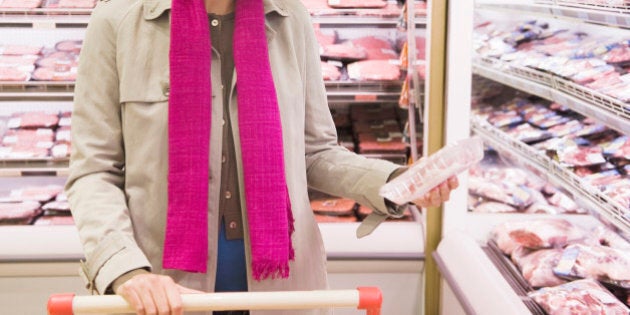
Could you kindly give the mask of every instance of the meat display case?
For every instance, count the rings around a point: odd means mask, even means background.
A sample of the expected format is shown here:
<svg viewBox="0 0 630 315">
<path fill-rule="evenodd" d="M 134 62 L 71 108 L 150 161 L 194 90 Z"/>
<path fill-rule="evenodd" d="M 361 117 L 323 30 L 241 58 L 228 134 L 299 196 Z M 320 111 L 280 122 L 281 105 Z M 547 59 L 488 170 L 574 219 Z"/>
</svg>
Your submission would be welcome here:
<svg viewBox="0 0 630 315">
<path fill-rule="evenodd" d="M 484 119 L 473 115 L 470 107 L 474 74 L 528 94 L 567 106 L 571 110 L 605 125 L 624 135 L 630 135 L 630 111 L 627 103 L 555 75 L 528 67 L 515 66 L 499 59 L 476 56 L 473 51 L 473 26 L 478 24 L 474 17 L 480 16 L 487 20 L 512 18 L 517 14 L 519 20 L 540 21 L 571 30 L 580 30 L 595 34 L 618 35 L 628 39 L 630 14 L 627 7 L 612 7 L 605 5 L 589 5 L 578 1 L 514 1 L 478 0 L 474 2 L 465 2 L 449 7 L 446 104 L 446 130 L 447 142 L 453 142 L 474 134 L 482 136 L 485 143 L 515 165 L 532 171 L 555 186 L 568 192 L 579 205 L 589 210 L 590 215 L 565 215 L 559 216 L 585 229 L 604 224 L 616 228 L 618 233 L 627 239 L 630 235 L 630 207 L 611 198 L 587 183 L 564 165 L 490 124 Z M 511 272 L 504 256 L 489 248 L 490 232 L 495 226 L 504 222 L 549 217 L 541 214 L 497 214 L 468 212 L 468 176 L 461 176 L 461 188 L 453 192 L 451 200 L 445 205 L 442 241 L 433 255 L 443 277 L 442 287 L 441 314 L 546 314 L 515 282 L 524 281 L 519 273 Z"/>
<path fill-rule="evenodd" d="M 380 286 L 386 297 L 383 309 L 389 313 L 407 314 L 416 313 L 422 305 L 416 301 L 421 289 L 424 254 L 424 228 L 420 214 L 414 209 L 412 222 L 385 222 L 373 234 L 361 239 L 356 239 L 355 232 L 360 223 L 321 223 L 320 227 L 329 259 L 328 265 L 331 288 L 345 288 L 368 282 Z M 78 277 L 79 260 L 83 257 L 75 226 L 31 226 L 0 226 L 0 288 L 0 304 L 5 305 L 7 312 L 29 314 L 42 313 L 48 293 L 65 291 L 84 292 L 83 283 Z M 83 38 L 91 9 L 0 9 L 0 33 L 4 44 L 33 44 L 51 47 L 58 41 Z M 41 111 L 52 112 L 71 109 L 74 86 L 72 81 L 28 81 L 24 82 L 0 82 L 0 117 L 6 117 L 16 112 Z M 64 184 L 68 172 L 68 159 L 37 158 L 0 159 L 0 190 L 6 190 L 24 185 L 54 183 Z M 325 82 L 331 108 L 368 104 L 398 104 L 403 81 L 356 81 L 344 80 Z M 313 21 L 323 30 L 336 30 L 341 38 L 352 38 L 364 35 L 376 35 L 394 39 L 404 35 L 399 28 L 400 16 L 379 17 L 373 16 L 333 15 L 329 16 L 313 16 Z M 414 24 L 422 35 L 426 20 L 425 15 L 419 15 Z M 338 314 L 357 314 L 349 309 Z M 406 301 L 400 304 L 399 297 Z"/>
</svg>

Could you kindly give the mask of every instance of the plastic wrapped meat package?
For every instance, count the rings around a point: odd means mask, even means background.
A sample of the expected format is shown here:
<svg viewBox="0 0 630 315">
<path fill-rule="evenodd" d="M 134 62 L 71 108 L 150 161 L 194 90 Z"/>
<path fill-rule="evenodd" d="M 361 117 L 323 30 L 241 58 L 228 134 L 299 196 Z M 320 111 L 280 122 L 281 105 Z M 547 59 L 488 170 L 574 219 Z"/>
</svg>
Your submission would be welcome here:
<svg viewBox="0 0 630 315">
<path fill-rule="evenodd" d="M 337 81 L 340 79 L 342 74 L 338 67 L 331 62 L 325 62 L 321 62 L 323 81 Z"/>
<path fill-rule="evenodd" d="M 553 287 L 547 287 L 527 294 L 532 298 L 550 315 L 588 314 L 615 315 L 627 315 L 630 311 L 627 307 L 601 285 L 594 280 L 590 279 L 584 279 L 571 282 Z"/>
<path fill-rule="evenodd" d="M 559 218 L 546 218 L 544 219 L 539 219 L 520 221 L 508 221 L 494 227 L 491 233 L 491 237 L 497 244 L 500 250 L 505 254 L 510 255 L 517 247 L 522 246 L 531 249 L 538 249 L 564 246 L 572 241 L 583 239 L 586 236 L 583 230 L 575 226 L 567 220 Z"/>
<path fill-rule="evenodd" d="M 42 4 L 42 0 L 0 0 L 0 8 L 13 9 L 34 9 L 40 7 Z"/>
<path fill-rule="evenodd" d="M 23 225 L 30 224 L 37 215 L 41 214 L 40 203 L 36 201 L 24 201 L 22 202 L 0 203 L 0 225 Z"/>
<path fill-rule="evenodd" d="M 531 250 L 521 246 L 519 246 L 512 252 L 511 259 L 519 269 L 523 277 L 531 286 L 536 288 L 554 286 L 562 284 L 568 281 L 560 278 L 553 273 L 553 269 L 557 264 L 560 259 L 562 254 L 562 250 L 558 248 Z"/>
<path fill-rule="evenodd" d="M 315 216 L 317 222 L 356 222 L 357 218 L 354 213 L 356 202 L 353 200 L 345 198 L 327 197 L 325 198 L 317 198 L 311 201 L 311 208 L 313 209 Z"/>
<path fill-rule="evenodd" d="M 365 81 L 386 81 L 401 80 L 401 74 L 400 67 L 395 63 L 388 60 L 366 60 L 364 61 L 359 61 L 351 63 L 347 66 L 348 75 L 352 80 Z"/>
<path fill-rule="evenodd" d="M 431 155 L 415 162 L 402 174 L 381 187 L 379 194 L 389 200 L 398 204 L 403 204 L 416 199 L 422 196 L 435 187 L 449 178 L 469 169 L 473 165 L 480 161 L 483 157 L 483 143 L 480 137 L 475 136 L 470 138 L 464 139 L 452 144 L 448 145 Z"/>
<path fill-rule="evenodd" d="M 622 250 L 606 246 L 593 244 L 594 245 L 580 244 L 578 243 L 569 245 L 564 249 L 560 260 L 554 269 L 554 273 L 559 276 L 570 279 L 577 279 L 588 278 L 595 279 L 603 283 L 611 284 L 626 290 L 630 290 L 630 253 L 626 250 Z"/>
</svg>

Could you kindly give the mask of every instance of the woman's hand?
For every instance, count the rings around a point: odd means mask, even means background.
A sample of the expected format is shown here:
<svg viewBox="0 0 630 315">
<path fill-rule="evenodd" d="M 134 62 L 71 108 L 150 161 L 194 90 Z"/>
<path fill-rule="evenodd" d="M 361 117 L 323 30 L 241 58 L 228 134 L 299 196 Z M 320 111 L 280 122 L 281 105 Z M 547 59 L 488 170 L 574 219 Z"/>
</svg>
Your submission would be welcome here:
<svg viewBox="0 0 630 315">
<path fill-rule="evenodd" d="M 137 315 L 182 315 L 183 313 L 181 294 L 205 293 L 203 292 L 184 287 L 175 283 L 171 277 L 167 276 L 148 273 L 143 273 L 134 276 L 125 282 L 117 288 L 116 294 L 121 295 L 135 310 Z"/>
<path fill-rule="evenodd" d="M 443 202 L 448 201 L 450 196 L 450 192 L 458 187 L 459 183 L 457 177 L 453 176 L 439 185 L 434 188 L 422 197 L 413 201 L 416 206 L 425 208 L 430 207 L 436 207 L 440 206 Z"/>
</svg>

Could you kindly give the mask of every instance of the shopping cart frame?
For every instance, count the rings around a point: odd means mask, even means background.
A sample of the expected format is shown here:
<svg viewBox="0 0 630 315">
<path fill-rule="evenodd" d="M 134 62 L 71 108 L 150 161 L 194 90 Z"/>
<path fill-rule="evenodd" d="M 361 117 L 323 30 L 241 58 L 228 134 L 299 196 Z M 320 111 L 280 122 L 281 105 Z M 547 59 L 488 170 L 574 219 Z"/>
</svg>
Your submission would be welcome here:
<svg viewBox="0 0 630 315">
<path fill-rule="evenodd" d="M 366 315 L 380 315 L 382 296 L 380 289 L 376 287 L 359 287 L 355 290 L 330 290 L 296 291 L 250 292 L 236 292 L 193 294 L 182 294 L 183 311 L 216 311 L 239 310 L 290 310 L 305 309 L 351 307 L 366 311 Z M 121 296 L 115 295 L 76 296 L 74 293 L 52 294 L 47 303 L 48 315 L 100 314 L 109 313 L 136 313 Z"/>
</svg>

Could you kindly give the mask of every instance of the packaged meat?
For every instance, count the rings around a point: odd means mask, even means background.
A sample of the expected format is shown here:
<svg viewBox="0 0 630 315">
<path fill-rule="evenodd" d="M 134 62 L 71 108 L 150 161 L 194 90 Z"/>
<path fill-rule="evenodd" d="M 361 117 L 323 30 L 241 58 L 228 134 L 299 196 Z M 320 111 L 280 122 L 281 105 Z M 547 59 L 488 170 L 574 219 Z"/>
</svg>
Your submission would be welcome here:
<svg viewBox="0 0 630 315">
<path fill-rule="evenodd" d="M 519 211 L 514 207 L 504 203 L 492 201 L 485 201 L 487 202 L 482 202 L 477 205 L 472 207 L 474 212 L 481 213 L 513 213 Z"/>
<path fill-rule="evenodd" d="M 50 153 L 53 158 L 56 158 L 61 159 L 70 157 L 71 153 L 72 145 L 69 143 L 64 142 L 60 142 L 53 145 L 54 146 L 50 149 Z"/>
<path fill-rule="evenodd" d="M 507 112 L 501 112 L 492 114 L 488 119 L 488 123 L 489 122 L 496 127 L 503 127 L 517 124 L 522 122 L 523 118 L 515 111 L 509 111 Z"/>
<path fill-rule="evenodd" d="M 1 198 L 0 202 L 18 202 L 29 201 L 46 202 L 54 199 L 57 195 L 63 191 L 63 186 L 57 185 L 47 185 L 45 186 L 32 186 L 16 189 L 12 189 L 8 197 Z"/>
<path fill-rule="evenodd" d="M 512 253 L 511 258 L 521 272 L 524 279 L 534 288 L 547 287 L 559 285 L 568 282 L 553 273 L 553 269 L 557 264 L 562 254 L 562 250 L 557 248 L 547 249 L 532 250 L 519 246 Z"/>
<path fill-rule="evenodd" d="M 32 112 L 27 112 L 14 114 L 7 123 L 7 127 L 12 129 L 19 128 L 26 128 L 30 129 L 37 128 L 52 128 L 56 127 L 59 121 L 59 116 L 55 113 L 49 113 L 37 111 Z"/>
<path fill-rule="evenodd" d="M 316 222 L 321 223 L 349 223 L 356 222 L 359 220 L 353 215 L 340 216 L 334 215 L 327 215 L 315 214 L 315 218 Z"/>
<path fill-rule="evenodd" d="M 334 44 L 328 45 L 321 47 L 320 56 L 323 60 L 336 60 L 344 62 L 352 62 L 365 59 L 367 58 L 367 52 L 363 48 L 355 46 L 351 44 L 346 42 L 347 43 Z"/>
<path fill-rule="evenodd" d="M 593 314 L 612 315 L 627 315 L 630 310 L 624 305 L 613 295 L 601 285 L 594 280 L 590 279 L 584 279 L 570 282 L 553 287 L 546 287 L 527 294 L 532 298 L 550 315 L 557 315 L 580 314 L 589 315 Z"/>
<path fill-rule="evenodd" d="M 382 8 L 386 6 L 388 2 L 381 0 L 328 0 L 328 5 L 333 8 L 345 8 L 343 9 L 352 8 Z"/>
<path fill-rule="evenodd" d="M 382 49 L 393 50 L 393 46 L 391 42 L 387 39 L 382 37 L 372 36 L 366 36 L 349 40 L 354 46 L 363 48 L 367 50 L 372 49 Z"/>
<path fill-rule="evenodd" d="M 33 9 L 38 8 L 42 4 L 42 0 L 0 0 L 0 8 L 21 9 Z"/>
<path fill-rule="evenodd" d="M 390 124 L 386 121 L 397 121 L 397 114 L 396 109 L 392 106 L 377 104 L 364 104 L 366 105 L 354 106 L 350 107 L 350 116 L 352 120 L 356 122 L 355 125 L 359 125 L 365 122 L 369 123 L 370 125 L 377 124 Z M 381 123 L 378 121 L 384 121 Z"/>
<path fill-rule="evenodd" d="M 602 148 L 595 146 L 588 147 L 578 146 L 573 147 L 568 147 L 564 149 L 557 152 L 559 161 L 565 165 L 570 166 L 586 166 L 602 164 L 607 163 L 602 153 Z"/>
<path fill-rule="evenodd" d="M 621 136 L 609 143 L 604 146 L 603 153 L 608 156 L 616 158 L 622 158 L 630 161 L 630 138 L 627 136 Z"/>
<path fill-rule="evenodd" d="M 75 53 L 75 54 L 79 54 L 82 47 L 83 41 L 81 40 L 65 40 L 59 42 L 55 44 L 55 49 L 59 51 Z"/>
<path fill-rule="evenodd" d="M 528 122 L 533 125 L 539 128 L 543 129 L 547 129 L 557 125 L 563 124 L 569 121 L 571 119 L 570 118 L 563 116 L 554 114 L 548 117 L 541 117 L 539 116 L 531 118 Z"/>
<path fill-rule="evenodd" d="M 54 68 L 50 68 L 38 67 L 32 74 L 32 79 L 39 81 L 75 81 L 77 73 L 77 68 L 73 67 L 66 71 L 58 71 Z"/>
<path fill-rule="evenodd" d="M 391 119 L 387 119 L 379 121 L 370 120 L 358 121 L 354 123 L 353 128 L 354 132 L 358 134 L 365 133 L 400 133 L 398 136 L 402 138 L 402 135 L 398 121 Z"/>
<path fill-rule="evenodd" d="M 326 198 L 324 199 L 316 199 L 311 201 L 311 207 L 315 213 L 320 214 L 342 216 L 353 215 L 356 202 L 350 199 L 344 198 Z"/>
<path fill-rule="evenodd" d="M 508 221 L 498 225 L 492 231 L 493 238 L 501 250 L 509 256 L 517 246 L 521 246 L 531 249 L 538 249 L 564 246 L 571 241 L 582 239 L 585 237 L 584 232 L 565 219 L 557 218 L 546 218 L 523 221 Z"/>
<path fill-rule="evenodd" d="M 403 140 L 401 133 L 379 133 L 375 134 L 369 133 L 358 134 L 358 143 L 359 153 L 365 154 L 372 153 L 406 153 L 407 145 Z"/>
<path fill-rule="evenodd" d="M 32 55 L 0 55 L 0 68 L 5 67 L 13 67 L 23 71 L 32 71 L 34 68 L 36 60 L 40 57 Z"/>
<path fill-rule="evenodd" d="M 435 187 L 449 178 L 458 174 L 466 170 L 478 162 L 483 158 L 483 143 L 480 137 L 477 136 L 461 140 L 446 146 L 430 156 L 419 160 L 409 167 L 407 171 L 381 187 L 379 194 L 393 202 L 400 204 L 404 204 L 408 202 L 419 198 Z"/>
<path fill-rule="evenodd" d="M 58 51 L 48 54 L 38 59 L 35 63 L 38 67 L 49 68 L 54 69 L 61 72 L 67 71 L 72 68 L 78 66 L 78 55 L 74 53 L 59 51 Z"/>
<path fill-rule="evenodd" d="M 552 133 L 548 131 L 536 128 L 527 123 L 524 123 L 508 129 L 506 133 L 518 140 L 528 144 L 537 142 L 542 141 L 548 139 L 552 137 Z"/>
<path fill-rule="evenodd" d="M 622 178 L 622 176 L 619 171 L 613 169 L 602 172 L 596 173 L 582 177 L 584 181 L 594 187 L 604 187 L 609 185 Z"/>
<path fill-rule="evenodd" d="M 401 75 L 399 66 L 386 60 L 366 60 L 350 63 L 347 67 L 349 77 L 354 80 L 364 81 L 399 80 Z"/>
<path fill-rule="evenodd" d="M 600 245 L 587 245 L 578 243 L 569 245 L 563 250 L 561 259 L 554 269 L 554 273 L 559 276 L 571 279 L 591 278 L 606 283 L 612 284 L 625 289 L 630 289 L 630 254 L 626 251 Z"/>
<path fill-rule="evenodd" d="M 0 45 L 0 55 L 38 55 L 42 52 L 43 46 L 21 45 Z M 21 2 L 25 2 L 24 0 Z"/>
<path fill-rule="evenodd" d="M 471 177 L 469 180 L 469 193 L 483 198 L 487 200 L 500 202 L 522 210 L 529 206 L 533 203 L 532 194 L 530 193 L 530 189 L 522 185 L 520 186 L 505 182 L 493 182 Z"/>
<path fill-rule="evenodd" d="M 554 137 L 561 137 L 578 132 L 582 129 L 583 129 L 583 124 L 582 124 L 577 120 L 570 120 L 572 121 L 552 127 L 548 129 L 548 132 Z"/>
<path fill-rule="evenodd" d="M 23 202 L 0 203 L 0 225 L 21 225 L 30 224 L 35 217 L 41 213 L 40 203 L 35 201 L 25 201 Z"/>
<path fill-rule="evenodd" d="M 595 244 L 605 246 L 621 250 L 626 251 L 630 250 L 630 243 L 622 237 L 616 232 L 605 226 L 599 225 L 591 230 L 587 240 L 591 240 L 594 245 Z M 590 244 L 591 242 L 585 242 Z"/>
<path fill-rule="evenodd" d="M 618 181 L 610 183 L 609 185 L 604 186 L 603 193 L 618 203 L 623 207 L 630 208 L 630 181 L 626 178 L 620 178 Z M 626 166 L 626 169 L 630 169 L 630 167 Z M 627 173 L 630 171 L 626 171 Z M 630 220 L 630 214 L 629 217 Z"/>
<path fill-rule="evenodd" d="M 323 80 L 328 81 L 336 81 L 340 79 L 341 77 L 341 72 L 338 67 L 329 62 L 324 62 L 322 61 L 321 63 Z"/>
<path fill-rule="evenodd" d="M 549 204 L 563 209 L 565 213 L 586 213 L 586 210 L 578 206 L 578 204 L 570 197 L 566 194 L 560 191 L 555 191 L 548 199 Z"/>
<path fill-rule="evenodd" d="M 18 146 L 29 147 L 34 147 L 47 149 L 53 146 L 53 133 L 51 129 L 41 128 L 36 130 L 22 129 L 12 129 L 7 131 L 2 139 L 2 144 L 6 146 L 10 146 L 14 147 Z"/>
<path fill-rule="evenodd" d="M 330 33 L 325 33 L 320 30 L 318 26 L 315 29 L 315 35 L 320 46 L 324 47 L 323 46 L 335 44 L 337 40 L 337 34 L 334 30 Z"/>
<path fill-rule="evenodd" d="M 53 226 L 70 225 L 74 225 L 74 220 L 72 216 L 42 216 L 37 219 L 33 224 L 33 225 L 38 226 Z"/>
<path fill-rule="evenodd" d="M 17 145 L 11 146 L 4 146 L 0 147 L 0 158 L 7 159 L 20 159 L 41 158 L 45 158 L 49 156 L 49 149 L 45 148 L 29 146 Z"/>
<path fill-rule="evenodd" d="M 366 49 L 366 55 L 367 55 L 366 59 L 371 60 L 397 60 L 399 56 L 398 55 L 395 51 L 391 49 L 376 48 L 374 49 Z"/>
<path fill-rule="evenodd" d="M 71 123 L 71 112 L 69 111 L 67 112 L 61 112 L 59 121 L 58 126 L 61 127 L 70 127 Z"/>
<path fill-rule="evenodd" d="M 30 72 L 22 70 L 20 68 L 12 66 L 7 67 L 5 66 L 0 66 L 0 81 L 17 81 L 19 82 L 26 81 L 30 80 Z"/>
</svg>

